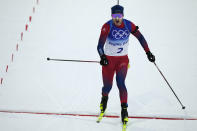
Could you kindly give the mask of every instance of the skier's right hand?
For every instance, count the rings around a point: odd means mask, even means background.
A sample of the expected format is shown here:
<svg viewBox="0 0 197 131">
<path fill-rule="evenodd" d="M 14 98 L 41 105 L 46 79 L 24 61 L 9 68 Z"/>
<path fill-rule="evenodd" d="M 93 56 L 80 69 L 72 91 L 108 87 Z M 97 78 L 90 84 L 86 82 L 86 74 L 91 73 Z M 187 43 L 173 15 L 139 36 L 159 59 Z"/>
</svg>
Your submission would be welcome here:
<svg viewBox="0 0 197 131">
<path fill-rule="evenodd" d="M 100 64 L 104 66 L 108 65 L 109 64 L 107 59 L 106 56 L 107 55 L 102 55 L 101 57 Z"/>
</svg>

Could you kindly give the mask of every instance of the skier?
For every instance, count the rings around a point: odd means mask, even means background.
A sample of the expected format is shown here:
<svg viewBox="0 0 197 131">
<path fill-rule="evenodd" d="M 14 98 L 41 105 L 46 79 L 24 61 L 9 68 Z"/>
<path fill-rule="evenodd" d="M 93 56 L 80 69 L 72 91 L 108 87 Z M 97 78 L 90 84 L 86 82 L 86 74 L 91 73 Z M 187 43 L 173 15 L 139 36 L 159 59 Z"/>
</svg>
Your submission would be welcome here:
<svg viewBox="0 0 197 131">
<path fill-rule="evenodd" d="M 128 57 L 128 53 L 129 37 L 130 33 L 136 37 L 139 41 L 145 51 L 150 62 L 155 62 L 155 56 L 151 53 L 147 43 L 145 39 L 138 29 L 138 25 L 137 27 L 133 22 L 122 18 L 124 17 L 124 7 L 123 7 L 119 5 L 114 5 L 111 9 L 112 20 L 110 20 L 104 24 L 101 30 L 101 32 L 98 44 L 97 49 L 101 59 L 100 63 L 102 66 L 102 71 L 103 83 L 104 85 L 102 89 L 102 96 L 100 106 L 101 113 L 104 115 L 105 110 L 106 110 L 108 98 L 108 95 L 112 87 L 114 73 L 116 73 L 116 80 L 119 91 L 120 100 L 121 104 L 121 117 L 123 124 L 127 123 L 128 121 L 128 114 L 127 109 L 128 105 L 127 100 L 127 90 L 125 84 L 125 80 L 127 73 L 129 60 Z"/>
</svg>

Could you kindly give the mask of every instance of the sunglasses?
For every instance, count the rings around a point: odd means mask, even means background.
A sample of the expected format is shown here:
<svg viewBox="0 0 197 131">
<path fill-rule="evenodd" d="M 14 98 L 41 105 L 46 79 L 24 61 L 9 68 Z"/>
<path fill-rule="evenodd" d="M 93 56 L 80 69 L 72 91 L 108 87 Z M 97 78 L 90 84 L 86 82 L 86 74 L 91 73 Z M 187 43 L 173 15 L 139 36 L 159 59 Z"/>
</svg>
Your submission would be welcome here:
<svg viewBox="0 0 197 131">
<path fill-rule="evenodd" d="M 112 18 L 114 18 L 114 19 L 118 17 L 119 18 L 123 18 L 123 15 L 121 14 L 112 14 Z"/>
</svg>

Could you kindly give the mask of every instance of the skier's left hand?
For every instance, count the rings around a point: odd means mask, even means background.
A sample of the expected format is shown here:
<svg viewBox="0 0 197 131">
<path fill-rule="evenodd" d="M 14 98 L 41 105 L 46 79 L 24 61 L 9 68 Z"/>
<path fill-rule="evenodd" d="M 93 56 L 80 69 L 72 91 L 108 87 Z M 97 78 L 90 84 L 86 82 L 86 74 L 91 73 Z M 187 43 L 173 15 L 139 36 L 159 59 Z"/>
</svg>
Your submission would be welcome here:
<svg viewBox="0 0 197 131">
<path fill-rule="evenodd" d="M 148 58 L 150 62 L 155 62 L 155 56 L 149 51 L 146 53 Z"/>
</svg>

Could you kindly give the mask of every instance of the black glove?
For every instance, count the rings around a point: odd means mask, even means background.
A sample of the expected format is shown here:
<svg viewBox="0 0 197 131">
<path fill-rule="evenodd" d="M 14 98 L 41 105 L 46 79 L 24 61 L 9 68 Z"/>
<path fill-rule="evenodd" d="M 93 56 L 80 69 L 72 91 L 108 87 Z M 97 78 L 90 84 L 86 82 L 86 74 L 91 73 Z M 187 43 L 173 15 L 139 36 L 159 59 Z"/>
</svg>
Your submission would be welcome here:
<svg viewBox="0 0 197 131">
<path fill-rule="evenodd" d="M 108 61 L 106 57 L 106 55 L 102 55 L 101 57 L 100 64 L 104 66 L 108 65 Z"/>
<path fill-rule="evenodd" d="M 155 62 L 155 56 L 149 51 L 146 53 L 148 58 L 150 62 Z"/>
</svg>

